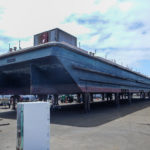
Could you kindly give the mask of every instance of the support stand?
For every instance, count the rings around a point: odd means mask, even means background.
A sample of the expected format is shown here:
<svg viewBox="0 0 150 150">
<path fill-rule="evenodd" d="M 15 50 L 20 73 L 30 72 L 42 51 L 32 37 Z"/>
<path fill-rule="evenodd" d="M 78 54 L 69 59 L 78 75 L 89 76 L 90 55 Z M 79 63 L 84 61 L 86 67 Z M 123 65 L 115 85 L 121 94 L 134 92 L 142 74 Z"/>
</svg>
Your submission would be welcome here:
<svg viewBox="0 0 150 150">
<path fill-rule="evenodd" d="M 133 103 L 132 102 L 132 93 L 128 93 L 128 96 L 129 104 Z"/>
<path fill-rule="evenodd" d="M 88 93 L 84 93 L 83 96 L 84 109 L 86 113 L 90 112 L 90 94 Z"/>
<path fill-rule="evenodd" d="M 115 100 L 117 107 L 120 107 L 119 94 L 120 93 L 115 93 Z"/>
<path fill-rule="evenodd" d="M 54 105 L 58 105 L 58 95 L 56 94 L 54 94 Z"/>
</svg>

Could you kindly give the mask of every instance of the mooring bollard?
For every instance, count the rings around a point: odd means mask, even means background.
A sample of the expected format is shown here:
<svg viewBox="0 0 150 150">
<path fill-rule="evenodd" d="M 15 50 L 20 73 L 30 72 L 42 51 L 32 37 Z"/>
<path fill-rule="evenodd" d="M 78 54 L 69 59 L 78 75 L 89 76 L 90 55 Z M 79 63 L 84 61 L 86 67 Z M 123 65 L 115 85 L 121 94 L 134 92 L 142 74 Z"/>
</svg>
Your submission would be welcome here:
<svg viewBox="0 0 150 150">
<path fill-rule="evenodd" d="M 16 150 L 50 150 L 50 104 L 47 102 L 28 102 L 24 103 L 18 103 L 17 106 L 17 145 Z"/>
</svg>

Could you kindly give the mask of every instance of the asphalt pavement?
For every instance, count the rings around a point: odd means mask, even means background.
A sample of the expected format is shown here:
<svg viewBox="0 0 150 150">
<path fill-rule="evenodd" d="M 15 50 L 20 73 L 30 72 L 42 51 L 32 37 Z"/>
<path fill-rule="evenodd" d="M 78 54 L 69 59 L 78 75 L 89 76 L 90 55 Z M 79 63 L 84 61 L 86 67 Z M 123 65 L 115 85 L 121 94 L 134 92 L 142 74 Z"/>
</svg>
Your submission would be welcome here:
<svg viewBox="0 0 150 150">
<path fill-rule="evenodd" d="M 120 107 L 116 107 L 114 103 L 98 103 L 92 104 L 91 111 L 90 113 L 84 113 L 82 105 L 72 105 L 62 106 L 62 108 L 58 110 L 51 112 L 51 125 L 50 130 L 51 134 L 50 143 L 51 150 L 113 150 L 150 150 L 150 100 L 138 100 L 130 105 L 126 103 L 121 104 Z M 16 112 L 10 109 L 0 106 L 0 150 L 16 150 Z"/>
</svg>

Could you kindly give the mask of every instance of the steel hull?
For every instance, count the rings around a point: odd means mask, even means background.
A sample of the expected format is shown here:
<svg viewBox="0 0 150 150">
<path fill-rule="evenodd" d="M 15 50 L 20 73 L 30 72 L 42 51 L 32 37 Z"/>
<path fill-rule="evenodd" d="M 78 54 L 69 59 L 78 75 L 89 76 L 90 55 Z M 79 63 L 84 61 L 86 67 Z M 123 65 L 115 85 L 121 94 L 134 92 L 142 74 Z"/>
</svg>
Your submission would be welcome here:
<svg viewBox="0 0 150 150">
<path fill-rule="evenodd" d="M 150 79 L 146 77 L 137 74 L 133 72 L 119 67 L 101 60 L 78 51 L 74 50 L 68 46 L 64 46 L 57 44 L 53 45 L 49 45 L 41 47 L 36 47 L 32 50 L 27 50 L 23 52 L 11 54 L 0 58 L 0 94 L 60 94 L 89 92 L 94 93 L 98 93 L 109 92 L 113 93 L 125 91 L 134 92 L 144 91 L 149 92 L 150 90 Z"/>
</svg>

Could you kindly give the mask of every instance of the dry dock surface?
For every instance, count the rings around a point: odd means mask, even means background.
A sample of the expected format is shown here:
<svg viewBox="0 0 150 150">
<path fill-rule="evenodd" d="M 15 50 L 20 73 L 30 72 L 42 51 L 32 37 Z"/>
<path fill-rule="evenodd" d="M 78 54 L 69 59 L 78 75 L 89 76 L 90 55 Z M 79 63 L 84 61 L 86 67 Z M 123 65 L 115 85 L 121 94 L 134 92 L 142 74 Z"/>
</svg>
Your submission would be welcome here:
<svg viewBox="0 0 150 150">
<path fill-rule="evenodd" d="M 119 107 L 117 107 L 113 104 L 99 103 L 92 105 L 92 110 L 89 114 L 85 114 L 82 110 L 81 105 L 67 106 L 63 106 L 62 110 L 53 111 L 51 114 L 51 138 L 50 142 L 51 146 L 51 150 L 113 150 L 150 150 L 150 100 L 144 100 L 140 101 L 138 100 L 130 105 L 128 104 L 123 104 Z M 0 150 L 15 150 L 16 146 L 16 113 L 10 109 L 6 109 L 0 106 Z"/>
</svg>

